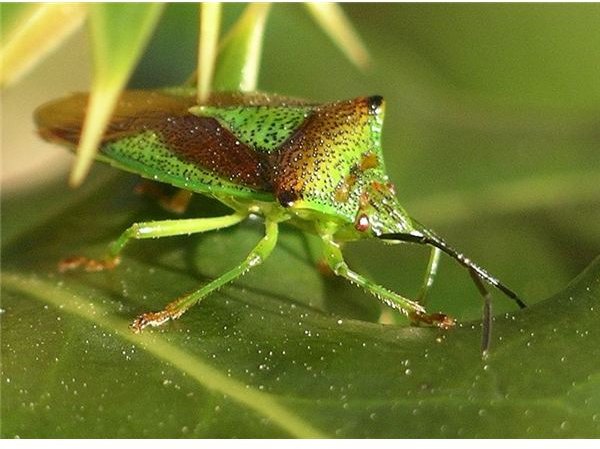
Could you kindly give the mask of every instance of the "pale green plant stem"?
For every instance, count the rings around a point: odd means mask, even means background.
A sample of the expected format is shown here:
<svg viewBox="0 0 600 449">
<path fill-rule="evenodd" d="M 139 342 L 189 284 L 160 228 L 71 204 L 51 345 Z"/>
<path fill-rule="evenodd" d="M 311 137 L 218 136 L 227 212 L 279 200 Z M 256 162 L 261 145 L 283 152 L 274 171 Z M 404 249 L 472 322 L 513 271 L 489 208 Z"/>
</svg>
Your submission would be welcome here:
<svg viewBox="0 0 600 449">
<path fill-rule="evenodd" d="M 219 3 L 207 2 L 203 2 L 200 7 L 200 27 L 198 49 L 197 90 L 197 98 L 199 105 L 207 100 L 210 94 L 211 87 L 218 50 L 218 42 L 221 20 L 222 5 Z"/>
</svg>

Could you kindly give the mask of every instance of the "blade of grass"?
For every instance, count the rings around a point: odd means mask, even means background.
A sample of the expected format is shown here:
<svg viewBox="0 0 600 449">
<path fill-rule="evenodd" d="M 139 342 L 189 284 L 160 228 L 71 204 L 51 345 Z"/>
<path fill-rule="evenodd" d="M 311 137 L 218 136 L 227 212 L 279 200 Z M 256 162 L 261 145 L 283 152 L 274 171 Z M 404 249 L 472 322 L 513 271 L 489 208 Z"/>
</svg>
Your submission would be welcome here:
<svg viewBox="0 0 600 449">
<path fill-rule="evenodd" d="M 248 6 L 241 17 L 224 39 L 221 45 L 214 78 L 213 87 L 215 91 L 256 91 L 265 24 L 271 5 L 267 3 L 255 3 Z"/>
<path fill-rule="evenodd" d="M 306 3 L 306 7 L 317 22 L 333 41 L 348 58 L 354 64 L 363 70 L 367 68 L 370 63 L 370 58 L 367 50 L 361 39 L 342 9 L 338 4 L 325 2 L 319 3 L 314 3 Z"/>
<path fill-rule="evenodd" d="M 2 15 L 9 15 L 8 20 L 3 18 L 2 25 L 5 29 L 2 38 L 3 45 L 0 49 L 0 87 L 5 87 L 16 82 L 63 41 L 83 23 L 87 9 L 84 5 L 76 4 L 56 4 L 10 5 L 14 10 L 9 12 L 5 11 L 8 5 L 2 5 Z"/>
<path fill-rule="evenodd" d="M 206 2 L 201 4 L 200 17 L 200 24 L 198 60 L 197 79 L 197 87 L 198 91 L 197 95 L 198 103 L 202 103 L 209 96 L 215 65 L 218 49 L 218 42 L 220 27 L 222 6 L 218 3 Z"/>
<path fill-rule="evenodd" d="M 120 93 L 123 89 L 151 34 L 157 23 L 163 8 L 162 4 L 112 4 L 94 4 L 90 6 L 90 31 L 94 69 L 93 80 L 86 120 L 84 125 L 75 163 L 69 180 L 71 186 L 77 186 L 82 182 L 88 172 L 95 155 L 104 130 Z"/>
</svg>

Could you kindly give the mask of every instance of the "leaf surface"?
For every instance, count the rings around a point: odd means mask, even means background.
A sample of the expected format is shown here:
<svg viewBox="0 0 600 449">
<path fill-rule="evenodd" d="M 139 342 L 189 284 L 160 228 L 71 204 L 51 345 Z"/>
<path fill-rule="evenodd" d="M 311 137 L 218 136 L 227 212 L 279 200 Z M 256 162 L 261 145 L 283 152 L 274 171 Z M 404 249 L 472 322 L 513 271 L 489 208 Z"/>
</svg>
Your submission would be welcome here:
<svg viewBox="0 0 600 449">
<path fill-rule="evenodd" d="M 284 231 L 281 245 L 265 265 L 216 293 L 175 322 L 137 337 L 126 326 L 138 312 L 155 308 L 217 275 L 240 260 L 260 236 L 261 227 L 253 222 L 206 235 L 135 242 L 127 250 L 122 265 L 110 273 L 56 273 L 56 261 L 71 253 L 95 254 L 132 221 L 166 214 L 148 201 L 127 194 L 115 199 L 112 190 L 128 191 L 131 181 L 127 175 L 98 181 L 102 187 L 94 193 L 79 191 L 68 207 L 37 224 L 34 219 L 10 234 L 3 246 L 2 339 L 2 433 L 4 437 L 90 437 L 171 436 L 254 437 L 263 436 L 419 437 L 600 436 L 600 344 L 600 258 L 559 294 L 524 311 L 495 317 L 492 353 L 484 360 L 479 352 L 480 325 L 466 323 L 450 331 L 377 324 L 366 306 L 374 299 L 359 293 L 362 302 L 345 312 L 339 303 L 354 299 L 345 284 L 318 274 L 306 249 L 314 243 L 292 228 Z M 19 217 L 16 204 L 36 202 L 40 193 L 32 191 L 26 198 L 3 204 L 4 217 Z M 190 214 L 220 214 L 222 207 L 200 198 Z"/>
</svg>

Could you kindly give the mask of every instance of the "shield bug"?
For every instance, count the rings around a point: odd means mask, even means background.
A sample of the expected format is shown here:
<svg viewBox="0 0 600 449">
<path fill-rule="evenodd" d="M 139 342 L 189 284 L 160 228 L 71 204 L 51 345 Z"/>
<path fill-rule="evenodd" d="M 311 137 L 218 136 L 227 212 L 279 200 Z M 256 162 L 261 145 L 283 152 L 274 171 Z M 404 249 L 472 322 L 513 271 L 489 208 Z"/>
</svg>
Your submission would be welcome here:
<svg viewBox="0 0 600 449">
<path fill-rule="evenodd" d="M 421 302 L 409 299 L 378 285 L 350 269 L 344 259 L 340 246 L 344 242 L 372 238 L 393 242 L 407 242 L 428 245 L 433 248 L 421 297 L 426 293 L 436 272 L 440 252 L 445 252 L 468 270 L 485 298 L 485 309 L 489 318 L 489 295 L 483 281 L 501 290 L 521 307 L 526 306 L 511 290 L 463 255 L 450 247 L 437 235 L 410 217 L 400 205 L 386 173 L 381 144 L 384 104 L 380 95 L 324 104 L 317 104 L 265 94 L 215 94 L 204 104 L 196 106 L 193 93 L 166 91 L 128 91 L 123 94 L 105 133 L 97 159 L 147 178 L 217 199 L 232 209 L 233 214 L 221 217 L 144 222 L 132 225 L 110 247 L 105 259 L 99 260 L 77 257 L 62 262 L 62 269 L 82 268 L 91 271 L 112 268 L 118 264 L 121 252 L 132 239 L 152 238 L 204 232 L 235 225 L 252 214 L 264 217 L 265 234 L 245 260 L 215 280 L 166 306 L 164 310 L 142 314 L 131 324 L 135 332 L 177 318 L 207 295 L 263 262 L 276 246 L 279 223 L 288 223 L 319 236 L 323 244 L 324 260 L 333 272 L 360 286 L 390 306 L 406 314 L 413 322 L 449 328 L 455 321 L 443 313 L 427 313 Z M 36 120 L 41 137 L 74 148 L 79 141 L 88 95 L 77 94 L 48 104 L 36 110 Z"/>
</svg>

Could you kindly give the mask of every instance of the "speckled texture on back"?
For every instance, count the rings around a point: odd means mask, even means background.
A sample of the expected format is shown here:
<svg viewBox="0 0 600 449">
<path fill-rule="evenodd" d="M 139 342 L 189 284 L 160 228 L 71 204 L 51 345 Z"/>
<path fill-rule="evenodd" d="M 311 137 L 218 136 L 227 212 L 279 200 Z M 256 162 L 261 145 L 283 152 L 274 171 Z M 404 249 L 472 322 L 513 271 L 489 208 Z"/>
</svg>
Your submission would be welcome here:
<svg viewBox="0 0 600 449">
<path fill-rule="evenodd" d="M 208 105 L 196 106 L 193 97 L 158 91 L 127 91 L 122 96 L 103 139 L 100 158 L 118 167 L 153 179 L 197 192 L 267 201 L 277 201 L 291 211 L 303 209 L 329 215 L 348 223 L 354 223 L 362 212 L 377 212 L 372 206 L 376 197 L 381 204 L 388 202 L 390 211 L 396 207 L 392 186 L 388 186 L 381 146 L 381 131 L 383 120 L 383 100 L 379 97 L 367 97 L 321 105 L 312 105 L 296 100 L 262 94 L 220 94 L 211 99 Z M 78 144 L 88 95 L 79 94 L 44 106 L 37 111 L 36 118 L 42 137 L 73 145 Z"/>
<path fill-rule="evenodd" d="M 260 106 L 249 106 L 227 107 L 199 106 L 193 112 L 202 117 L 212 117 L 218 120 L 223 126 L 228 128 L 241 142 L 258 151 L 271 152 L 278 150 L 282 143 L 286 140 L 298 129 L 314 108 L 310 106 L 299 106 L 291 105 L 273 106 L 264 105 Z"/>
<path fill-rule="evenodd" d="M 293 137 L 282 145 L 276 165 L 274 178 L 275 192 L 281 202 L 293 204 L 297 207 L 306 207 L 312 205 L 327 213 L 342 214 L 353 221 L 357 212 L 359 199 L 367 183 L 376 180 L 383 183 L 387 182 L 381 146 L 381 133 L 384 111 L 381 97 L 365 97 L 357 99 L 333 103 L 316 108 Z M 370 167 L 364 167 L 363 160 L 370 157 L 374 160 Z M 337 194 L 346 187 L 348 191 L 346 196 Z"/>
<path fill-rule="evenodd" d="M 242 143 L 227 129 L 222 127 L 216 119 L 196 116 L 187 111 L 195 104 L 195 98 L 172 95 L 156 91 L 126 91 L 122 95 L 103 138 L 100 154 L 101 158 L 120 168 L 137 173 L 145 177 L 201 193 L 236 195 L 248 198 L 254 192 L 270 194 L 260 196 L 265 199 L 271 198 L 271 184 L 267 170 L 268 166 L 259 153 Z M 45 105 L 36 112 L 36 119 L 41 135 L 47 139 L 75 145 L 79 142 L 88 95 L 77 94 L 67 98 Z M 263 96 L 252 96 L 253 100 L 265 101 Z"/>
</svg>

